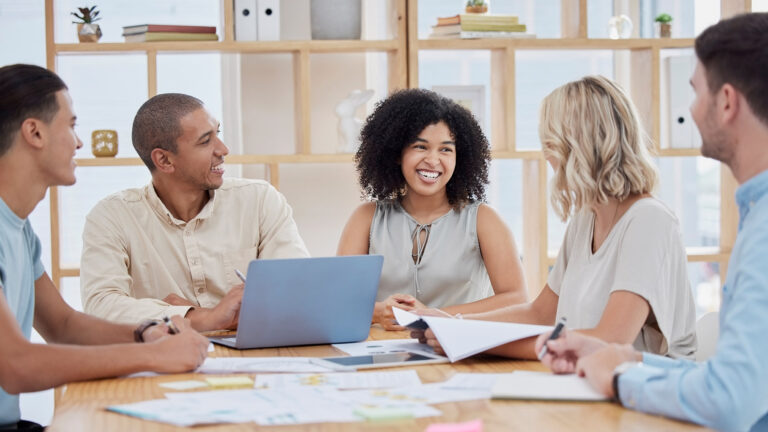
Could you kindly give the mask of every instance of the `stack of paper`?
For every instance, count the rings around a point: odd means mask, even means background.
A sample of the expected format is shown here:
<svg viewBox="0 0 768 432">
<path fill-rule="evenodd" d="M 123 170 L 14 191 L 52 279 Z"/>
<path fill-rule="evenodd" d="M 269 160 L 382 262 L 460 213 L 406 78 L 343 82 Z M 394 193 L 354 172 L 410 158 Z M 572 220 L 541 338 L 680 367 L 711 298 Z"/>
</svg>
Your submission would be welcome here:
<svg viewBox="0 0 768 432">
<path fill-rule="evenodd" d="M 416 315 L 398 308 L 392 308 L 398 324 L 411 328 L 422 329 L 426 326 L 430 328 L 451 362 L 454 362 L 509 342 L 541 334 L 552 329 L 551 326 L 532 325 L 489 321 L 471 320 Z"/>
</svg>

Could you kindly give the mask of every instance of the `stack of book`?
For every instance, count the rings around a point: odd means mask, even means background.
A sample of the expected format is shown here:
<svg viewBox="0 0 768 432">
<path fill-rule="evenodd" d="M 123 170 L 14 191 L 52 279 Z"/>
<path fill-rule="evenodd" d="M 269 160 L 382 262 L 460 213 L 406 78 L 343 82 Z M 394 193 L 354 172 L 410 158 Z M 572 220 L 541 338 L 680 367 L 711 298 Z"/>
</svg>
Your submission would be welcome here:
<svg viewBox="0 0 768 432">
<path fill-rule="evenodd" d="M 511 15 L 469 14 L 462 14 L 449 17 L 438 17 L 436 26 L 432 26 L 432 32 L 428 37 L 437 39 L 448 38 L 460 38 L 464 39 L 483 38 L 532 38 L 536 36 L 530 33 L 526 33 L 526 25 L 518 23 L 518 17 Z"/>
<path fill-rule="evenodd" d="M 215 41 L 219 39 L 216 33 L 216 27 L 212 26 L 164 25 L 166 24 L 143 24 L 141 25 L 127 26 L 123 27 L 123 35 L 126 42 L 172 41 Z"/>
</svg>

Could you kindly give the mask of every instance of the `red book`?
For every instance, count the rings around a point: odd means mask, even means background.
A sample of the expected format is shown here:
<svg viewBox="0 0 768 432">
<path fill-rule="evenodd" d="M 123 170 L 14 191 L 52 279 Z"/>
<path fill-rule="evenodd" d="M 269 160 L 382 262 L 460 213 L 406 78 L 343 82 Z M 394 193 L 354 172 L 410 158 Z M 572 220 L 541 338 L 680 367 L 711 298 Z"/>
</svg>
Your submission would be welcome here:
<svg viewBox="0 0 768 432">
<path fill-rule="evenodd" d="M 139 34 L 147 32 L 165 32 L 188 33 L 216 33 L 216 26 L 201 26 L 179 25 L 147 24 L 140 25 L 128 26 L 123 27 L 123 36 L 130 35 Z"/>
<path fill-rule="evenodd" d="M 444 17 L 438 17 L 437 20 L 437 26 L 441 26 L 452 25 L 460 24 L 460 15 L 454 15 L 456 16 Z"/>
</svg>

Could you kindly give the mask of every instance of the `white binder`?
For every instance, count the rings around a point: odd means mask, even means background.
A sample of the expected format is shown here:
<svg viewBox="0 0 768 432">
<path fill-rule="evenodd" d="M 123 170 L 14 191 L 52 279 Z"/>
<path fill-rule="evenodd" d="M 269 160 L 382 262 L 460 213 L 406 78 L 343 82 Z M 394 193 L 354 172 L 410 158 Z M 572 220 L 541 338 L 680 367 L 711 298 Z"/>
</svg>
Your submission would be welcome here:
<svg viewBox="0 0 768 432">
<path fill-rule="evenodd" d="M 693 55 L 682 55 L 665 58 L 667 77 L 668 94 L 669 148 L 697 148 L 701 146 L 701 138 L 691 116 L 689 108 L 695 97 L 695 94 L 690 86 L 689 81 L 695 67 L 695 59 Z"/>
<path fill-rule="evenodd" d="M 257 25 L 258 31 L 258 40 L 263 41 L 275 41 L 280 40 L 280 0 L 258 0 L 258 21 Z"/>
<path fill-rule="evenodd" d="M 253 41 L 258 40 L 258 34 L 257 30 L 258 16 L 257 0 L 235 0 L 234 4 L 235 26 L 235 40 L 248 41 Z"/>
</svg>

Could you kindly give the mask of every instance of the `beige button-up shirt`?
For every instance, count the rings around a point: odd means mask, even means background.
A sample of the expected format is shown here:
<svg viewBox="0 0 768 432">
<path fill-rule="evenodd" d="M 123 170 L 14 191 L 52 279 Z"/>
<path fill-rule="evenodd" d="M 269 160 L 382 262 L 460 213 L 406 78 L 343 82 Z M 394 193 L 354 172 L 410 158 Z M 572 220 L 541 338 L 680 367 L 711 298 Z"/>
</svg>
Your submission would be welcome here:
<svg viewBox="0 0 768 432">
<path fill-rule="evenodd" d="M 283 195 L 263 180 L 225 179 L 223 186 L 211 192 L 211 198 L 196 217 L 187 222 L 174 218 L 157 195 L 152 183 L 142 188 L 126 190 L 109 196 L 100 201 L 87 216 L 84 230 L 81 266 L 81 291 L 85 312 L 115 322 L 136 323 L 148 318 L 161 318 L 166 315 L 185 315 L 190 306 L 171 306 L 161 300 L 170 294 L 176 294 L 202 307 L 213 308 L 231 288 L 241 283 L 233 269 L 238 269 L 245 274 L 250 261 L 257 258 L 281 258 L 310 256 L 292 217 L 292 211 Z"/>
</svg>

